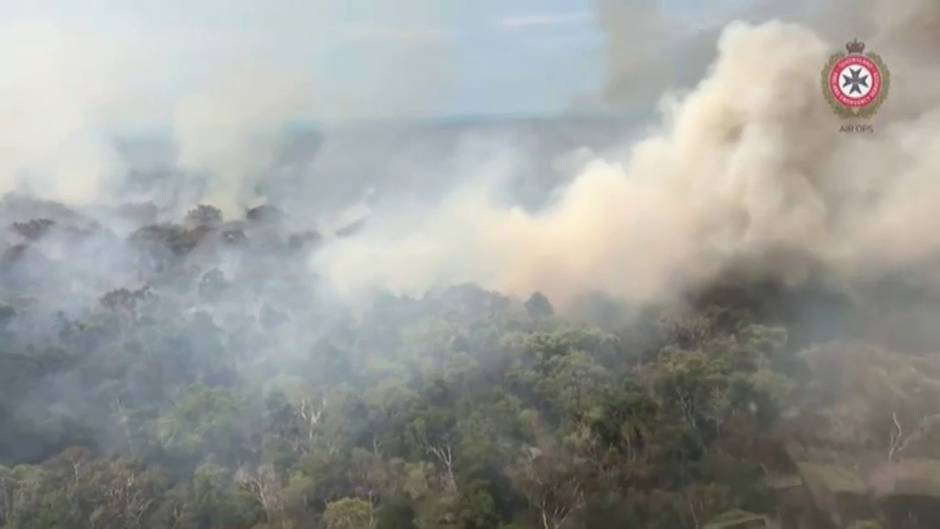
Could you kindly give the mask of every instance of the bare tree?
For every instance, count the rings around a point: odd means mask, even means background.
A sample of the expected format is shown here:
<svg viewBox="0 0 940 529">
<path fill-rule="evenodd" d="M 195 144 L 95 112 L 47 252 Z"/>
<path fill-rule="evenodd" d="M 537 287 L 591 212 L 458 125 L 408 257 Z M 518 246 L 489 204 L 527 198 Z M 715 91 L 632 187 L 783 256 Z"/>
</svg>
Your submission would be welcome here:
<svg viewBox="0 0 940 529">
<path fill-rule="evenodd" d="M 540 518 L 542 529 L 559 529 L 564 525 L 571 515 L 581 509 L 585 503 L 585 482 L 574 467 L 574 463 L 560 454 L 546 453 L 533 446 L 525 451 L 521 461 L 510 470 L 510 476 L 526 497 L 533 508 L 537 510 Z"/>
<path fill-rule="evenodd" d="M 321 397 L 320 398 L 304 397 L 301 401 L 299 409 L 299 416 L 304 429 L 307 442 L 312 442 L 314 438 L 319 426 L 327 405 L 326 399 Z"/>
<path fill-rule="evenodd" d="M 254 496 L 261 506 L 269 522 L 276 519 L 278 515 L 283 509 L 283 499 L 281 482 L 277 475 L 276 471 L 272 465 L 260 465 L 253 468 L 242 466 L 235 475 L 235 480 L 250 493 Z"/>
<path fill-rule="evenodd" d="M 443 466 L 445 473 L 445 486 L 448 492 L 455 493 L 458 491 L 454 468 L 454 464 L 455 460 L 452 448 L 450 442 L 445 442 L 435 445 L 425 440 L 424 445 L 427 452 L 435 457 L 439 463 Z"/>
<path fill-rule="evenodd" d="M 892 412 L 892 417 L 893 429 L 890 435 L 889 443 L 888 460 L 891 462 L 896 462 L 900 456 L 901 452 L 908 448 L 911 443 L 922 439 L 926 437 L 940 421 L 940 414 L 931 415 L 922 417 L 918 422 L 914 430 L 906 435 L 897 416 L 897 412 Z"/>
</svg>

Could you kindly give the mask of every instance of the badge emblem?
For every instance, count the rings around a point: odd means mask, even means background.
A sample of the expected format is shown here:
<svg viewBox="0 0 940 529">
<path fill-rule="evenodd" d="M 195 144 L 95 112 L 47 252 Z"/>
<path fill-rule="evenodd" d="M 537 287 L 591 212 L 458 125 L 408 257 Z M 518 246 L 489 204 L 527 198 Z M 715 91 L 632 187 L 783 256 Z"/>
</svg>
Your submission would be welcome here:
<svg viewBox="0 0 940 529">
<path fill-rule="evenodd" d="M 881 57 L 874 53 L 864 53 L 865 44 L 856 39 L 846 45 L 847 53 L 837 53 L 832 56 L 822 72 L 822 80 L 824 95 L 836 114 L 843 118 L 867 118 L 873 116 L 886 98 L 890 84 L 890 73 Z"/>
</svg>

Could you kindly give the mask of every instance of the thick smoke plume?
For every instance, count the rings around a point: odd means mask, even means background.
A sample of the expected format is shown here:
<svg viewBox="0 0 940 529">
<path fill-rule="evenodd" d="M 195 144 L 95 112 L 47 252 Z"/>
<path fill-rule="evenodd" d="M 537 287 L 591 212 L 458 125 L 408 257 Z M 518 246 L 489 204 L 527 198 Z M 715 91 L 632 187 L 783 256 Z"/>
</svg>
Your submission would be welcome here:
<svg viewBox="0 0 940 529">
<path fill-rule="evenodd" d="M 935 63 L 926 63 L 922 50 L 936 39 L 938 5 L 928 1 L 903 6 L 903 20 L 886 16 L 870 44 L 887 60 L 895 79 L 889 101 L 876 121 L 873 136 L 844 135 L 821 94 L 820 69 L 840 42 L 827 43 L 804 26 L 775 22 L 758 25 L 732 23 L 719 38 L 718 57 L 707 77 L 690 94 L 671 104 L 661 129 L 634 145 L 626 159 L 599 159 L 588 164 L 548 207 L 534 213 L 501 205 L 492 186 L 475 184 L 458 191 L 396 234 L 389 226 L 401 225 L 379 218 L 355 238 L 334 245 L 316 261 L 345 292 L 376 285 L 413 292 L 466 279 L 522 295 L 538 288 L 561 300 L 596 289 L 638 302 L 702 283 L 743 261 L 753 274 L 797 282 L 820 267 L 836 282 L 867 281 L 904 269 L 909 280 L 934 283 L 940 239 L 932 235 L 932 216 L 940 196 L 936 140 L 940 127 Z"/>
<path fill-rule="evenodd" d="M 209 175 L 207 187 L 202 193 L 201 202 L 214 205 L 230 216 L 235 215 L 254 201 L 260 200 L 255 189 L 265 171 L 273 168 L 286 123 L 304 111 L 305 92 L 310 86 L 305 80 L 288 78 L 271 72 L 260 72 L 256 76 L 267 80 L 261 85 L 244 86 L 242 75 L 225 77 L 222 82 L 202 92 L 188 97 L 181 102 L 176 112 L 174 129 L 179 148 L 179 161 L 181 168 L 196 174 L 203 173 Z"/>
<path fill-rule="evenodd" d="M 493 515 L 467 517 L 465 527 L 492 527 L 539 508 L 543 527 L 569 527 L 546 517 L 546 501 L 573 484 L 564 512 L 585 508 L 587 492 L 604 520 L 637 498 L 661 511 L 665 491 L 694 519 L 661 527 L 701 526 L 694 505 L 709 503 L 689 485 L 712 465 L 734 481 L 748 473 L 763 491 L 769 468 L 728 466 L 738 441 L 708 445 L 739 429 L 743 446 L 770 453 L 753 440 L 777 435 L 778 417 L 805 420 L 821 440 L 884 448 L 891 464 L 918 424 L 937 425 L 937 367 L 929 355 L 902 356 L 841 342 L 860 340 L 906 353 L 936 352 L 940 334 L 940 238 L 934 232 L 940 153 L 940 5 L 933 0 L 865 2 L 837 25 L 827 13 L 766 17 L 763 4 L 727 26 L 725 14 L 690 33 L 647 4 L 598 0 L 600 29 L 610 45 L 605 100 L 644 105 L 669 85 L 658 124 L 642 131 L 618 119 L 574 118 L 315 124 L 310 120 L 375 116 L 407 108 L 409 118 L 447 91 L 447 66 L 419 93 L 407 83 L 433 74 L 450 50 L 448 24 L 431 24 L 456 2 L 424 0 L 390 3 L 365 20 L 348 20 L 335 1 L 275 2 L 270 19 L 244 33 L 236 26 L 259 19 L 255 0 L 207 1 L 190 8 L 152 3 L 158 27 L 179 27 L 180 46 L 161 32 L 154 47 L 129 35 L 119 10 L 116 39 L 70 24 L 1 21 L 0 62 L 20 74 L 0 83 L 0 112 L 13 125 L 0 127 L 0 498 L 36 498 L 0 502 L 0 526 L 17 526 L 85 508 L 97 527 L 127 527 L 128 506 L 118 505 L 113 522 L 102 525 L 96 498 L 110 509 L 115 489 L 138 478 L 105 480 L 73 449 L 49 465 L 30 467 L 73 445 L 136 458 L 173 473 L 153 488 L 168 498 L 149 527 L 179 526 L 181 493 L 203 509 L 203 476 L 251 507 L 245 527 L 274 526 L 294 516 L 328 522 L 330 507 L 357 505 L 370 515 L 376 504 L 396 516 L 396 494 L 421 511 L 421 527 L 436 527 L 479 506 Z M 831 53 L 852 37 L 863 38 L 892 68 L 891 92 L 869 135 L 845 134 L 821 93 L 821 70 Z M 338 47 L 356 40 L 368 77 L 356 90 L 302 73 L 319 48 L 306 37 L 319 31 Z M 188 519 L 196 526 L 237 504 L 214 502 Z M 642 47 L 662 31 L 677 41 L 658 50 Z M 720 459 L 696 461 L 697 447 L 716 447 Z M 408 23 L 383 27 L 384 16 Z"/>
<path fill-rule="evenodd" d="M 129 193 L 128 175 L 134 168 L 115 140 L 158 136 L 172 142 L 169 165 L 185 175 L 181 203 L 158 204 L 169 211 L 184 212 L 199 202 L 214 204 L 231 217 L 270 198 L 261 189 L 296 123 L 325 123 L 363 118 L 412 116 L 435 112 L 448 93 L 452 74 L 448 33 L 437 30 L 450 15 L 435 2 L 415 0 L 389 6 L 377 1 L 355 10 L 330 0 L 306 2 L 276 1 L 262 5 L 252 1 L 150 2 L 121 6 L 108 1 L 66 1 L 41 6 L 31 2 L 9 2 L 0 25 L 0 63 L 8 73 L 0 87 L 0 114 L 5 122 L 0 133 L 0 195 L 14 192 L 74 205 L 101 205 L 148 198 L 144 192 Z M 337 48 L 347 61 L 339 67 L 333 63 Z M 421 71 L 420 82 L 406 72 Z"/>
<path fill-rule="evenodd" d="M 933 206 L 940 192 L 935 182 L 940 70 L 935 59 L 940 9 L 935 2 L 908 0 L 898 2 L 839 3 L 806 16 L 761 3 L 742 16 L 765 19 L 770 12 L 799 23 L 732 24 L 723 31 L 711 69 L 693 91 L 667 99 L 662 124 L 622 154 L 589 156 L 543 208 L 523 208 L 507 199 L 506 170 L 466 159 L 440 170 L 469 176 L 433 204 L 370 203 L 373 216 L 354 236 L 327 244 L 311 261 L 312 275 L 324 276 L 339 293 L 355 295 L 379 286 L 412 293 L 457 282 L 472 281 L 522 295 L 539 289 L 562 301 L 593 290 L 640 302 L 700 285 L 731 267 L 795 282 L 820 269 L 837 283 L 873 280 L 903 270 L 910 282 L 934 282 L 934 262 L 940 242 L 931 233 Z M 181 33 L 179 49 L 114 49 L 106 38 L 53 23 L 15 22 L 5 29 L 1 60 L 20 73 L 0 86 L 0 111 L 18 126 L 2 128 L 6 155 L 0 160 L 0 192 L 23 192 L 72 204 L 107 203 L 127 196 L 124 161 L 107 135 L 115 130 L 164 128 L 174 140 L 175 166 L 187 175 L 183 202 L 158 205 L 180 213 L 201 202 L 220 207 L 229 218 L 276 195 L 304 204 L 294 187 L 312 195 L 323 189 L 305 182 L 271 187 L 268 176 L 290 122 L 323 116 L 359 116 L 323 81 L 284 73 L 301 52 L 266 61 L 272 35 L 230 35 Z M 598 1 L 598 22 L 609 43 L 607 97 L 644 99 L 665 84 L 681 88 L 705 63 L 711 47 L 701 45 L 731 14 L 721 14 L 696 31 L 681 23 L 672 23 L 649 2 L 627 10 L 616 2 Z M 857 35 L 883 55 L 893 73 L 891 93 L 871 136 L 845 136 L 820 94 L 819 71 L 830 53 Z M 400 63 L 435 73 L 449 36 L 429 23 L 448 14 L 419 2 L 402 14 L 410 31 L 389 33 L 368 19 L 347 24 L 343 42 L 382 39 L 387 71 Z M 312 29 L 302 23 L 328 3 L 318 3 L 312 8 L 276 18 L 283 37 L 302 42 Z M 353 90 L 351 101 L 404 101 L 409 98 L 388 91 L 399 85 L 369 78 L 367 85 L 381 91 Z M 637 25 L 677 36 L 676 49 L 649 50 Z M 339 9 L 326 10 L 332 24 L 316 25 L 326 35 L 345 18 Z M 125 71 L 145 57 L 159 75 Z M 250 3 L 239 3 L 235 13 L 250 18 Z M 864 34 L 835 34 L 850 26 Z M 199 60 L 181 60 L 180 49 Z"/>
<path fill-rule="evenodd" d="M 114 95 L 108 84 L 114 73 L 100 58 L 107 56 L 107 50 L 91 39 L 82 38 L 69 42 L 50 24 L 29 23 L 0 31 L 0 62 L 6 72 L 4 82 L 0 84 L 0 115 L 5 123 L 0 129 L 0 192 L 24 191 L 72 204 L 85 204 L 109 199 L 108 192 L 123 169 L 116 152 L 98 127 L 108 101 Z M 68 46 L 79 46 L 82 50 L 78 54 Z"/>
</svg>

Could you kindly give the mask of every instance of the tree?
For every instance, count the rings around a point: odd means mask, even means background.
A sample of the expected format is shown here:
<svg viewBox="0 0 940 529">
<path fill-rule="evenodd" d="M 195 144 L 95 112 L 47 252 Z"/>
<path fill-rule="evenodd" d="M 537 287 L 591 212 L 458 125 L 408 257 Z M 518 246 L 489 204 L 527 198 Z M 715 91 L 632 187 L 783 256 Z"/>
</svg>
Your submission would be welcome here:
<svg viewBox="0 0 940 529">
<path fill-rule="evenodd" d="M 239 404 L 234 395 L 224 389 L 196 385 L 190 388 L 172 410 L 161 418 L 157 426 L 160 441 L 168 451 L 191 462 L 197 462 L 210 454 L 215 454 L 224 462 L 232 462 L 238 459 L 238 455 L 245 450 L 247 444 L 240 439 L 239 426 L 245 424 L 245 417 L 239 414 Z"/>
<path fill-rule="evenodd" d="M 479 486 L 468 487 L 462 492 L 457 510 L 457 520 L 460 527 L 464 529 L 487 529 L 497 526 L 499 518 L 496 512 L 496 503 L 484 486 Z"/>
<path fill-rule="evenodd" d="M 374 528 L 376 524 L 373 506 L 369 502 L 356 498 L 345 498 L 329 503 L 326 507 L 323 516 L 327 529 L 370 529 Z"/>
<path fill-rule="evenodd" d="M 443 485 L 446 492 L 453 494 L 457 493 L 458 485 L 455 472 L 457 460 L 455 445 L 451 431 L 454 419 L 453 415 L 444 410 L 431 408 L 423 411 L 410 425 L 410 435 L 419 452 L 424 454 L 432 460 L 437 465 L 443 476 Z"/>
<path fill-rule="evenodd" d="M 10 322 L 14 319 L 16 315 L 16 311 L 13 306 L 2 302 L 0 302 L 0 331 Z"/>
<path fill-rule="evenodd" d="M 223 219 L 221 210 L 210 205 L 200 204 L 187 213 L 185 221 L 190 227 L 207 226 L 213 227 L 221 224 Z"/>
<path fill-rule="evenodd" d="M 673 351 L 656 367 L 655 384 L 658 395 L 665 404 L 677 412 L 689 430 L 693 434 L 702 442 L 707 435 L 702 428 L 710 422 L 714 428 L 712 435 L 719 433 L 721 423 L 728 412 L 729 402 L 724 396 L 729 384 L 727 365 L 718 360 L 710 359 L 702 352 Z"/>
<path fill-rule="evenodd" d="M 376 513 L 376 529 L 415 529 L 414 518 L 415 520 L 415 512 L 411 505 L 406 499 L 399 497 L 388 497 L 383 499 Z"/>
<path fill-rule="evenodd" d="M 525 303 L 525 307 L 530 317 L 535 318 L 542 318 L 554 315 L 554 308 L 548 299 L 541 292 L 534 292 Z"/>
<path fill-rule="evenodd" d="M 37 240 L 43 236 L 56 224 L 54 220 L 43 218 L 38 219 L 33 219 L 27 222 L 14 222 L 11 229 L 25 238 L 29 240 Z"/>
<path fill-rule="evenodd" d="M 80 484 L 77 493 L 85 500 L 80 503 L 94 507 L 88 517 L 93 527 L 104 529 L 139 529 L 143 527 L 149 515 L 156 510 L 169 483 L 166 476 L 148 469 L 139 461 L 119 459 L 110 461 L 102 461 L 91 463 L 83 474 L 78 468 Z"/>
<path fill-rule="evenodd" d="M 542 529 L 560 529 L 571 516 L 585 505 L 585 492 L 590 476 L 584 472 L 585 468 L 574 458 L 556 445 L 541 446 L 543 447 L 529 447 L 525 449 L 518 460 L 509 470 L 510 478 L 526 498 L 530 506 L 535 510 Z"/>
<path fill-rule="evenodd" d="M 6 527 L 10 519 L 14 515 L 13 511 L 17 481 L 12 469 L 0 465 L 0 527 Z"/>
<path fill-rule="evenodd" d="M 245 489 L 258 503 L 265 514 L 266 519 L 270 522 L 277 520 L 281 515 L 284 508 L 284 494 L 282 482 L 275 469 L 272 465 L 260 465 L 256 467 L 244 466 L 238 470 L 235 476 L 235 481 Z"/>
</svg>

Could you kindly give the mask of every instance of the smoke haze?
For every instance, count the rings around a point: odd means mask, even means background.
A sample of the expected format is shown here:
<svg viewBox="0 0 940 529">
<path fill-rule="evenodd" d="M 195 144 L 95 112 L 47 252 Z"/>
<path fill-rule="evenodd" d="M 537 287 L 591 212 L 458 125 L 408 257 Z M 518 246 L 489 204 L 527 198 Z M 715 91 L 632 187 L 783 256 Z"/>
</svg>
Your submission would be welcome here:
<svg viewBox="0 0 940 529">
<path fill-rule="evenodd" d="M 820 94 L 820 69 L 838 44 L 828 44 L 804 27 L 775 22 L 758 25 L 733 23 L 724 30 L 718 45 L 718 57 L 709 74 L 692 92 L 671 103 L 660 129 L 632 146 L 627 156 L 598 159 L 587 164 L 547 207 L 534 213 L 498 204 L 498 186 L 477 182 L 459 190 L 414 222 L 406 235 L 389 234 L 386 219 L 376 219 L 361 235 L 329 247 L 316 261 L 344 290 L 371 284 L 414 292 L 452 282 L 471 280 L 521 295 L 539 288 L 562 300 L 587 291 L 604 291 L 632 301 L 646 301 L 707 282 L 734 263 L 749 262 L 754 274 L 798 283 L 821 264 L 835 282 L 869 281 L 904 269 L 912 280 L 932 285 L 937 278 L 934 263 L 940 243 L 930 235 L 932 209 L 937 200 L 935 141 L 938 115 L 934 64 L 908 63 L 911 46 L 923 46 L 931 31 L 911 32 L 912 24 L 887 18 L 872 43 L 894 71 L 891 98 L 876 121 L 877 134 L 860 138 L 839 133 L 839 123 Z M 927 2 L 906 6 L 906 16 L 925 21 L 935 20 L 937 7 Z M 384 262 L 380 271 L 370 264 Z"/>
<path fill-rule="evenodd" d="M 303 203 L 321 203 L 328 214 L 356 207 L 373 215 L 354 236 L 330 243 L 312 257 L 310 274 L 324 277 L 335 292 L 354 297 L 378 287 L 411 293 L 469 280 L 520 295 L 540 288 L 562 301 L 596 290 L 630 301 L 647 301 L 705 283 L 742 261 L 756 273 L 798 282 L 820 266 L 836 281 L 866 281 L 904 268 L 913 280 L 933 282 L 937 243 L 930 236 L 931 209 L 938 192 L 934 183 L 938 70 L 928 51 L 936 43 L 937 7 L 929 2 L 909 0 L 897 5 L 879 1 L 853 11 L 853 24 L 870 32 L 869 46 L 883 54 L 895 77 L 889 102 L 876 119 L 877 134 L 867 137 L 844 136 L 819 93 L 819 69 L 846 37 L 833 34 L 840 6 L 787 12 L 759 2 L 741 11 L 716 12 L 704 22 L 672 21 L 652 2 L 626 8 L 617 2 L 597 1 L 596 18 L 607 45 L 607 85 L 598 92 L 613 104 L 621 100 L 654 102 L 664 90 L 660 125 L 648 126 L 637 141 L 578 154 L 534 153 L 563 164 L 565 176 L 540 183 L 542 200 L 524 205 L 517 194 L 521 174 L 532 171 L 531 154 L 505 138 L 461 140 L 446 164 L 414 150 L 398 157 L 403 162 L 385 168 L 415 182 L 439 178 L 427 200 L 413 195 L 375 195 L 372 183 L 341 193 L 330 192 L 329 175 L 308 164 L 288 176 L 276 176 L 293 123 L 384 114 L 361 103 L 382 100 L 410 116 L 434 105 L 424 92 L 398 98 L 409 90 L 400 81 L 368 79 L 365 92 L 338 90 L 323 79 L 297 75 L 286 57 L 305 55 L 294 50 L 277 59 L 264 58 L 276 33 L 298 40 L 315 8 L 284 11 L 250 39 L 220 31 L 198 36 L 184 28 L 180 44 L 156 52 L 146 44 L 118 51 L 83 31 L 84 18 L 46 19 L 25 9 L 7 25 L 3 62 L 22 73 L 2 86 L 4 111 L 17 126 L 4 128 L 8 153 L 0 170 L 0 188 L 79 205 L 159 196 L 126 180 L 128 162 L 108 136 L 118 131 L 170 130 L 178 191 L 159 199 L 161 211 L 184 212 L 199 202 L 218 206 L 229 219 L 246 209 L 275 199 L 308 223 L 331 223 L 322 212 L 303 212 Z M 373 24 L 381 18 L 352 19 L 340 9 L 317 4 L 324 17 L 314 26 L 330 34 L 330 21 L 343 24 L 342 39 L 380 38 L 396 43 L 370 58 L 387 66 L 369 71 L 395 76 L 418 67 L 441 83 L 420 83 L 439 94 L 447 84 L 447 35 L 431 23 L 457 15 L 418 2 L 387 14 L 410 28 L 408 33 L 382 31 Z M 163 76 L 123 68 L 148 53 Z M 328 142 L 325 151 L 335 160 L 370 157 L 340 150 Z M 796 22 L 730 23 L 733 18 L 764 19 L 776 14 Z M 233 20 L 252 16 L 253 8 L 239 4 L 228 13 Z M 484 144 L 490 162 L 460 155 Z M 660 50 L 642 45 L 656 35 L 673 44 Z M 165 9 L 156 19 L 177 17 L 174 9 Z M 716 47 L 706 45 L 723 28 Z M 141 21 L 121 11 L 119 20 Z M 184 59 L 183 48 L 199 60 Z"/>
<path fill-rule="evenodd" d="M 529 0 L 504 0 L 224 1 L 11 0 L 0 14 L 0 152 L 0 527 L 429 529 L 645 527 L 659 529 L 730 526 L 729 518 L 784 527 L 848 526 L 922 529 L 938 527 L 940 391 L 940 241 L 935 228 L 940 192 L 940 4 L 936 0 L 724 1 L 721 7 L 678 7 L 676 2 L 597 0 L 588 6 Z M 846 134 L 821 92 L 821 70 L 831 55 L 856 36 L 883 57 L 891 72 L 890 93 L 869 134 Z M 481 104 L 524 111 L 552 98 L 559 115 L 464 115 Z"/>
</svg>

